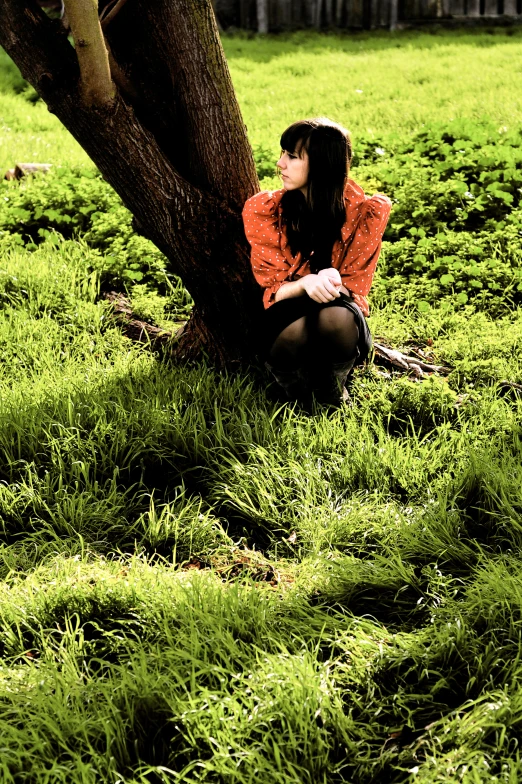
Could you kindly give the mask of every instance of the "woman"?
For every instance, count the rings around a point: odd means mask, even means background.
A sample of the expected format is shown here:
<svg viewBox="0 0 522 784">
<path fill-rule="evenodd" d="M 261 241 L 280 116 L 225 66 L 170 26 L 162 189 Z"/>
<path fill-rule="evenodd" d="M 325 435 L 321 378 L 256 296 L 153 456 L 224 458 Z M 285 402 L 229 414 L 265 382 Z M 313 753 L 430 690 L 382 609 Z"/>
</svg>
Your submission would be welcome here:
<svg viewBox="0 0 522 784">
<path fill-rule="evenodd" d="M 282 154 L 277 164 L 283 183 L 282 190 L 262 192 L 247 200 L 243 212 L 245 231 L 252 248 L 251 260 L 255 278 L 264 290 L 264 312 L 263 338 L 269 369 L 289 399 L 307 401 L 313 392 L 320 403 L 337 405 L 346 397 L 345 382 L 354 365 L 364 362 L 371 349 L 371 338 L 365 319 L 369 312 L 366 298 L 372 282 L 391 205 L 390 199 L 380 193 L 368 199 L 361 188 L 348 177 L 352 154 L 349 132 L 341 126 L 325 117 L 295 122 L 281 136 Z"/>
</svg>

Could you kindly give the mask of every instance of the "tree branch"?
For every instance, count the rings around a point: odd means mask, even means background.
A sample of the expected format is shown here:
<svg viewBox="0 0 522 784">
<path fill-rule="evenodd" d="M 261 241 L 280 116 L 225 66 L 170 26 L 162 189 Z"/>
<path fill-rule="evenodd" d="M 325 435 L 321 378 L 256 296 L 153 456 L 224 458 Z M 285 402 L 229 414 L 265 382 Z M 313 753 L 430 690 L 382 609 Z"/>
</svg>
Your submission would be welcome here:
<svg viewBox="0 0 522 784">
<path fill-rule="evenodd" d="M 102 28 L 105 29 L 107 25 L 111 22 L 128 0 L 117 0 L 108 11 L 109 6 L 106 7 L 100 16 L 100 20 Z"/>
<path fill-rule="evenodd" d="M 110 69 L 110 74 L 117 88 L 124 98 L 133 104 L 138 98 L 138 93 L 113 55 L 107 39 L 104 34 L 104 42 L 107 52 Z M 127 1 L 128 0 L 114 0 L 112 7 L 110 2 L 101 12 L 99 18 L 102 29 L 105 30 L 106 25 L 112 20 Z M 71 31 L 70 24 L 63 4 L 63 0 L 36 0 L 40 5 L 47 8 L 54 7 L 53 3 L 56 1 L 57 5 L 62 8 L 61 19 L 64 30 L 69 34 Z"/>
<path fill-rule="evenodd" d="M 115 87 L 111 77 L 108 55 L 98 15 L 97 0 L 64 0 L 64 4 L 74 41 L 81 74 L 82 96 L 86 105 L 102 106 L 113 102 L 116 94 Z"/>
<path fill-rule="evenodd" d="M 16 0 L 0 0 L 0 43 L 19 67 L 24 77 L 39 93 L 50 109 L 63 123 L 89 154 L 107 180 L 122 197 L 127 207 L 135 214 L 149 213 L 162 222 L 162 216 L 158 214 L 158 206 L 146 194 L 151 179 L 161 185 L 168 212 L 163 216 L 165 236 L 175 232 L 183 243 L 194 243 L 195 247 L 206 240 L 201 231 L 192 235 L 186 233 L 184 214 L 196 215 L 201 212 L 215 216 L 215 230 L 220 220 L 232 211 L 219 199 L 193 185 L 182 177 L 165 157 L 154 138 L 137 120 L 131 108 L 118 99 L 110 112 L 98 111 L 96 118 L 96 136 L 92 134 L 93 112 L 81 104 L 78 88 L 78 61 L 65 36 L 58 35 L 53 24 L 34 2 L 28 1 L 25 8 Z M 129 170 L 129 162 L 136 154 L 138 150 L 143 168 Z M 125 193 L 119 178 L 120 169 L 125 169 Z M 135 181 L 128 187 L 129 174 Z M 142 176 L 146 168 L 148 181 Z M 164 249 L 165 243 L 159 242 L 160 249 Z"/>
<path fill-rule="evenodd" d="M 105 39 L 105 43 L 107 50 L 111 75 L 118 89 L 124 98 L 132 104 L 138 100 L 139 96 L 138 92 L 126 75 L 124 71 L 116 60 L 108 43 L 107 39 Z"/>
</svg>

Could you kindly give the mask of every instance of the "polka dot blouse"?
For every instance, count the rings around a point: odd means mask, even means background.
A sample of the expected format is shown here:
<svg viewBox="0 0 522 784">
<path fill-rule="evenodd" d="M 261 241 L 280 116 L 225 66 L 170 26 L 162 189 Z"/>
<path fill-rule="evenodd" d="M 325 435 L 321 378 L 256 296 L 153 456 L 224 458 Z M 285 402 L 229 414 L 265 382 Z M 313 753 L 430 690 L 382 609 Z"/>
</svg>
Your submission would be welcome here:
<svg viewBox="0 0 522 784">
<path fill-rule="evenodd" d="M 351 293 L 364 314 L 369 315 L 368 303 L 366 298 L 371 286 L 381 248 L 382 238 L 390 213 L 391 201 L 383 194 L 376 194 L 370 198 L 366 197 L 362 189 L 352 180 L 348 180 L 345 188 L 346 220 L 341 230 L 342 240 L 335 243 L 332 250 L 332 266 L 340 271 L 343 284 Z M 274 303 L 276 292 L 284 283 L 298 279 L 310 273 L 309 262 L 302 263 L 301 254 L 292 255 L 282 221 L 281 199 L 285 189 L 260 192 L 247 201 L 243 210 L 243 217 L 246 236 L 252 248 L 251 261 L 255 278 L 264 291 L 263 301 L 266 309 Z"/>
</svg>

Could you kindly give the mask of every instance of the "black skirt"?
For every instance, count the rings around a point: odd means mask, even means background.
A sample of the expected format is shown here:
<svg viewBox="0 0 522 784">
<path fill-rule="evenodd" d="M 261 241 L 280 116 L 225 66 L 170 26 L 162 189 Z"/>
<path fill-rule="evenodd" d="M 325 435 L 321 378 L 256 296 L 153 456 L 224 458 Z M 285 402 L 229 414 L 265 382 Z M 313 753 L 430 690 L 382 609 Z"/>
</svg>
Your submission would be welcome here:
<svg viewBox="0 0 522 784">
<path fill-rule="evenodd" d="M 263 353 L 267 355 L 277 337 L 287 326 L 300 318 L 305 317 L 313 323 L 313 320 L 321 309 L 331 307 L 345 307 L 354 314 L 355 322 L 359 330 L 358 351 L 358 358 L 355 364 L 362 364 L 369 358 L 372 348 L 372 340 L 370 331 L 363 313 L 353 299 L 341 292 L 340 297 L 326 303 L 317 303 L 307 295 L 281 300 L 266 309 L 263 315 L 261 328 Z"/>
</svg>

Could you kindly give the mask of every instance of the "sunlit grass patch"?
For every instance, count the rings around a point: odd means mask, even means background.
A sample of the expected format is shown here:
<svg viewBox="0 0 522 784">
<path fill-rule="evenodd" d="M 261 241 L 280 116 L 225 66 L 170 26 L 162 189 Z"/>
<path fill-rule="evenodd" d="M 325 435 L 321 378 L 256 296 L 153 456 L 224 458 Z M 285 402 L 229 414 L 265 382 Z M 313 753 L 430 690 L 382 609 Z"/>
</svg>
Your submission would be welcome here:
<svg viewBox="0 0 522 784">
<path fill-rule="evenodd" d="M 266 398 L 262 376 L 219 377 L 209 368 L 176 367 L 131 344 L 112 326 L 107 307 L 98 301 L 97 275 L 80 276 L 84 247 L 70 243 L 58 250 L 16 251 L 4 258 L 2 338 L 12 357 L 4 369 L 0 423 L 1 621 L 0 726 L 7 751 L 1 761 L 4 780 L 15 782 L 23 770 L 37 781 L 159 780 L 296 781 L 392 780 L 399 769 L 418 769 L 436 777 L 443 771 L 484 770 L 484 759 L 513 775 L 517 758 L 497 751 L 500 733 L 510 745 L 519 727 L 509 708 L 492 710 L 484 705 L 515 705 L 519 679 L 516 658 L 519 649 L 517 568 L 520 537 L 519 402 L 499 396 L 492 381 L 517 373 L 517 319 L 496 324 L 480 313 L 469 320 L 441 309 L 394 324 L 390 308 L 374 313 L 375 324 L 391 324 L 399 341 L 432 339 L 438 357 L 456 368 L 449 381 L 383 380 L 370 371 L 359 371 L 354 382 L 355 407 L 342 413 L 307 415 Z M 504 364 L 472 386 L 458 365 L 487 356 L 497 344 Z M 469 335 L 474 332 L 484 342 L 484 354 Z"/>
<path fill-rule="evenodd" d="M 236 88 L 252 140 L 263 144 L 277 153 L 277 143 L 283 129 L 297 118 L 325 114 L 343 123 L 354 133 L 356 150 L 358 138 L 369 133 L 377 140 L 391 129 L 402 135 L 434 121 L 460 117 L 494 118 L 498 125 L 516 126 L 520 118 L 521 106 L 516 81 L 521 77 L 512 70 L 513 58 L 521 46 L 519 30 L 509 36 L 500 29 L 493 32 L 477 31 L 401 32 L 393 35 L 357 34 L 323 36 L 310 32 L 250 41 L 225 37 L 224 44 Z M 251 90 L 253 77 L 257 88 Z"/>
<path fill-rule="evenodd" d="M 400 199 L 377 281 L 370 324 L 378 341 L 421 350 L 452 372 L 420 382 L 393 372 L 384 377 L 374 368 L 356 370 L 352 391 L 354 407 L 333 414 L 274 403 L 266 393 L 267 380 L 259 367 L 238 375 L 217 374 L 210 366 L 178 366 L 123 337 L 99 294 L 107 284 L 126 287 L 140 316 L 164 324 L 189 312 L 191 302 L 179 282 L 166 282 L 161 258 L 133 234 L 128 214 L 94 175 L 83 154 L 3 58 L 0 84 L 5 167 L 35 154 L 63 167 L 62 173 L 5 187 L 0 266 L 0 671 L 0 779 L 8 784 L 97 784 L 101 782 L 224 782 L 337 784 L 343 782 L 517 782 L 522 772 L 519 756 L 522 633 L 520 399 L 503 381 L 520 382 L 520 312 L 515 308 L 519 255 L 516 201 L 520 108 L 512 62 L 521 38 L 501 31 L 332 36 L 301 33 L 280 39 L 224 38 L 259 169 L 268 188 L 280 183 L 269 176 L 280 131 L 297 117 L 327 113 L 354 130 L 357 180 Z M 506 220 L 477 236 L 470 230 L 436 228 L 443 215 L 460 222 L 466 191 L 454 182 L 446 200 L 444 174 L 449 164 L 453 180 L 472 178 L 489 215 L 470 210 L 464 221 Z M 55 233 L 69 218 L 91 234 L 63 240 Z M 412 192 L 423 195 L 416 217 L 407 209 Z M 431 174 L 437 173 L 437 206 L 433 207 Z M 54 207 L 44 216 L 46 193 Z"/>
</svg>

